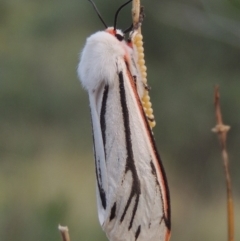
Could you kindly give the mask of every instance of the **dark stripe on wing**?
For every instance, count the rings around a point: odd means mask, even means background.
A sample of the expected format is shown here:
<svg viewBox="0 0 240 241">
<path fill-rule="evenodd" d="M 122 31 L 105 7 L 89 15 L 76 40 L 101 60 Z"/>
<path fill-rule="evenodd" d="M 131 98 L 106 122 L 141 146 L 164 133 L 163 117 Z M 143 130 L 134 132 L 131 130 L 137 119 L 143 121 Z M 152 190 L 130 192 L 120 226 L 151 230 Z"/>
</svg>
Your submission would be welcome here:
<svg viewBox="0 0 240 241">
<path fill-rule="evenodd" d="M 109 87 L 107 84 L 104 89 L 104 93 L 103 94 L 101 110 L 100 115 L 100 123 L 102 135 L 103 142 L 104 148 L 105 158 L 106 156 L 106 152 L 105 148 L 106 142 L 106 109 L 108 94 Z"/>
<path fill-rule="evenodd" d="M 102 186 L 99 180 L 100 178 L 101 180 L 101 176 L 100 167 L 97 171 L 97 164 L 95 159 L 95 167 L 97 182 L 97 184 L 99 192 L 102 205 L 105 210 L 107 205 L 106 202 L 106 195 L 105 191 Z M 97 161 L 100 162 L 100 160 Z"/>
<path fill-rule="evenodd" d="M 109 219 L 110 221 L 115 218 L 116 214 L 116 202 L 114 202 L 114 204 L 111 209 L 110 218 Z"/>
<path fill-rule="evenodd" d="M 153 176 L 155 177 L 156 185 L 159 186 L 159 182 L 157 176 L 156 169 L 151 159 L 150 164 Z"/>
<path fill-rule="evenodd" d="M 140 234 L 141 230 L 141 225 L 139 225 L 137 230 L 135 234 L 135 241 L 136 241 Z"/>
<path fill-rule="evenodd" d="M 100 162 L 99 158 L 98 161 L 96 155 L 95 141 L 93 129 L 92 119 L 91 118 L 92 129 L 92 133 L 93 143 L 94 151 L 95 167 L 96 177 L 97 181 L 97 185 L 101 201 L 102 205 L 103 208 L 106 209 L 106 195 L 105 191 L 102 186 L 101 173 L 101 172 L 100 168 L 96 168 L 99 167 L 99 162 Z"/>
<path fill-rule="evenodd" d="M 133 222 L 137 209 L 139 201 L 139 197 L 141 193 L 140 182 L 136 169 L 136 167 L 134 161 L 134 157 L 132 148 L 131 133 L 130 127 L 129 112 L 128 110 L 126 96 L 124 84 L 123 74 L 121 71 L 119 74 L 119 85 L 120 99 L 124 124 L 125 140 L 127 152 L 126 164 L 125 168 L 125 172 L 126 174 L 129 170 L 132 174 L 132 183 L 130 195 L 129 197 L 123 213 L 120 220 L 122 222 L 133 198 L 135 195 L 135 203 L 133 208 L 132 215 L 128 229 L 130 230 L 132 226 Z"/>
</svg>

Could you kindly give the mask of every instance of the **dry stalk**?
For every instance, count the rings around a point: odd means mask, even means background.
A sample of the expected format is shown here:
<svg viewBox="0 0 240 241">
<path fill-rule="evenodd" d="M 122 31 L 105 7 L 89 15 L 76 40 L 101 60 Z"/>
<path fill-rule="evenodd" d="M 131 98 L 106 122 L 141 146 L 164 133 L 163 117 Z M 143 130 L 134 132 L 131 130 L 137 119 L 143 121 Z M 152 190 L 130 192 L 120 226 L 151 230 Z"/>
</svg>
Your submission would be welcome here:
<svg viewBox="0 0 240 241">
<path fill-rule="evenodd" d="M 222 155 L 225 174 L 226 181 L 227 199 L 227 205 L 228 225 L 228 241 L 234 241 L 234 209 L 232 193 L 231 181 L 229 169 L 229 161 L 227 149 L 226 144 L 227 134 L 230 129 L 230 126 L 224 125 L 223 122 L 221 110 L 220 105 L 220 101 L 219 86 L 215 86 L 214 100 L 215 108 L 216 122 L 216 126 L 211 130 L 214 132 L 218 134 L 218 136 L 221 148 Z"/>
<path fill-rule="evenodd" d="M 69 230 L 68 232 L 68 227 L 59 225 L 58 228 L 61 234 L 62 240 L 63 241 L 70 241 Z"/>
<path fill-rule="evenodd" d="M 140 10 L 140 0 L 133 0 L 132 7 L 132 13 L 133 25 L 137 24 L 139 20 Z"/>
<path fill-rule="evenodd" d="M 140 0 L 133 0 L 132 9 L 132 16 L 133 26 L 135 30 L 137 28 L 138 33 L 141 33 L 141 23 L 143 19 L 140 19 L 144 16 L 141 16 L 143 9 L 142 10 Z"/>
</svg>

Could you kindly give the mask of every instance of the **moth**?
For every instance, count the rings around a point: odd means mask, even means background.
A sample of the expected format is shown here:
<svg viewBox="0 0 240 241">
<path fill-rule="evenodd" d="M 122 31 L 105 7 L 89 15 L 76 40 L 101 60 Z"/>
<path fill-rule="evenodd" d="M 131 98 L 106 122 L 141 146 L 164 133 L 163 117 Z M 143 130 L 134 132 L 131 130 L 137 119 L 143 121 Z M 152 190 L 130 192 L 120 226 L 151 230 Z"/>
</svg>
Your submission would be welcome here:
<svg viewBox="0 0 240 241">
<path fill-rule="evenodd" d="M 116 28 L 118 15 L 121 9 L 128 4 L 131 0 L 121 6 L 117 11 L 115 16 L 114 27 L 107 27 L 96 8 L 93 4 L 106 29 L 95 33 L 88 38 L 80 56 L 80 60 L 77 71 L 82 85 L 88 92 L 90 104 L 95 163 L 98 215 L 100 223 L 110 241 L 168 241 L 170 237 L 170 199 L 166 176 L 160 157 L 158 153 L 151 128 L 154 123 L 151 106 L 148 95 L 148 89 L 146 85 L 146 71 L 143 58 L 143 51 L 141 45 L 141 37 L 132 25 L 129 39 L 125 41 L 125 33 Z"/>
</svg>

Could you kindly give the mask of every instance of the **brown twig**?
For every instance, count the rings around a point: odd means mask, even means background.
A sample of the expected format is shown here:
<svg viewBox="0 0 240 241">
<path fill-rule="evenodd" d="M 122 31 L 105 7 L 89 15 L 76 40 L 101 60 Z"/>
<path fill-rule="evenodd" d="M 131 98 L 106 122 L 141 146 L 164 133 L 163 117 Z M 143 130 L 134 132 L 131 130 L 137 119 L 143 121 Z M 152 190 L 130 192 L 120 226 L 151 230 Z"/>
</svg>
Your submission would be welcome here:
<svg viewBox="0 0 240 241">
<path fill-rule="evenodd" d="M 132 13 L 133 25 L 137 24 L 139 20 L 140 10 L 140 0 L 133 0 L 132 7 Z"/>
<path fill-rule="evenodd" d="M 228 241 L 234 241 L 234 209 L 232 193 L 231 181 L 229 169 L 229 162 L 226 144 L 227 134 L 230 129 L 230 126 L 224 125 L 223 123 L 220 105 L 220 101 L 219 86 L 215 86 L 214 100 L 215 108 L 216 122 L 217 122 L 216 126 L 211 130 L 219 135 L 218 136 L 221 148 L 223 161 L 224 168 L 226 180 L 227 198 L 228 223 Z"/>
<path fill-rule="evenodd" d="M 62 241 L 70 241 L 69 230 L 68 232 L 68 227 L 66 227 L 59 225 L 58 228 L 60 232 L 62 237 Z"/>
<path fill-rule="evenodd" d="M 133 0 L 132 7 L 132 15 L 133 25 L 135 29 L 137 25 L 137 29 L 140 34 L 141 32 L 141 23 L 139 26 L 139 22 L 141 13 L 141 7 L 140 0 Z"/>
</svg>

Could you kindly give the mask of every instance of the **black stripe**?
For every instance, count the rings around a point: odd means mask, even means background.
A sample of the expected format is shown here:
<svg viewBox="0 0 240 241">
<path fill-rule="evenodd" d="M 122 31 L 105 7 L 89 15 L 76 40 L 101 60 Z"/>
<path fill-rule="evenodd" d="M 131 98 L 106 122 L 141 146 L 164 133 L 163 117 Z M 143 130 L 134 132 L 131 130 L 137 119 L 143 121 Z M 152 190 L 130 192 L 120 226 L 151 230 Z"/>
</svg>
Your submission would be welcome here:
<svg viewBox="0 0 240 241">
<path fill-rule="evenodd" d="M 105 158 L 106 156 L 106 152 L 105 148 L 106 142 L 106 117 L 105 119 L 106 111 L 106 107 L 108 95 L 109 86 L 107 85 L 106 84 L 104 91 L 102 101 L 102 103 L 100 115 L 100 123 L 102 135 L 103 142 L 104 148 Z"/>
<path fill-rule="evenodd" d="M 111 209 L 110 218 L 109 217 L 110 221 L 115 218 L 116 214 L 116 202 L 115 202 Z"/>
<path fill-rule="evenodd" d="M 159 182 L 157 176 L 156 169 L 151 159 L 150 164 L 152 173 L 155 178 L 156 184 L 156 185 L 160 187 Z"/>
<path fill-rule="evenodd" d="M 136 196 L 135 203 L 133 209 L 132 215 L 128 229 L 130 230 L 132 226 L 135 215 L 137 210 L 140 194 L 141 194 L 140 181 L 137 174 L 136 167 L 134 161 L 134 157 L 132 148 L 131 133 L 130 126 L 129 113 L 127 105 L 126 95 L 125 91 L 123 75 L 121 71 L 119 74 L 119 85 L 120 99 L 122 111 L 124 125 L 125 139 L 125 143 L 127 151 L 126 164 L 125 169 L 125 173 L 126 173 L 131 170 L 132 176 L 132 185 L 130 195 L 129 197 L 123 213 L 120 220 L 122 222 L 124 218 L 132 200 L 134 196 Z"/>
<path fill-rule="evenodd" d="M 137 209 L 139 201 L 139 198 L 140 194 L 137 194 L 135 201 L 135 204 L 133 210 L 132 216 L 128 229 L 130 230 L 132 226 L 133 222 Z M 134 188 L 134 186 L 131 187 Z M 134 193 L 133 194 L 134 196 Z"/>
<path fill-rule="evenodd" d="M 101 179 L 101 175 L 100 168 L 99 169 L 99 175 L 98 173 L 96 159 L 95 161 L 95 167 L 97 182 L 97 184 L 99 192 L 102 205 L 105 210 L 106 208 L 106 195 L 105 191 L 102 186 L 99 180 L 100 179 Z M 101 160 L 98 160 L 98 164 L 100 161 Z M 99 177 L 100 175 L 100 178 Z"/>
<path fill-rule="evenodd" d="M 135 241 L 136 241 L 140 234 L 141 230 L 141 225 L 139 225 L 137 230 L 135 234 Z"/>
<path fill-rule="evenodd" d="M 91 118 L 92 130 L 93 143 L 94 151 L 95 167 L 96 176 L 98 189 L 102 205 L 105 210 L 106 208 L 106 195 L 105 191 L 102 187 L 101 172 L 100 168 L 98 169 L 96 168 L 100 165 L 98 165 L 100 161 L 101 160 L 97 160 L 95 148 L 95 141 L 93 129 L 92 119 Z"/>
<path fill-rule="evenodd" d="M 106 85 L 104 91 L 102 101 L 102 103 L 100 115 L 100 123 L 102 135 L 104 149 L 104 153 L 106 157 L 105 145 L 106 143 L 106 121 L 105 117 L 106 113 L 106 107 L 108 95 L 108 89 L 109 89 L 108 85 Z M 100 160 L 98 160 L 98 167 L 99 165 L 98 171 L 96 168 L 96 172 L 98 187 L 103 208 L 106 209 L 106 195 L 105 191 L 102 187 L 101 182 L 102 184 L 102 176 L 100 166 Z"/>
</svg>

